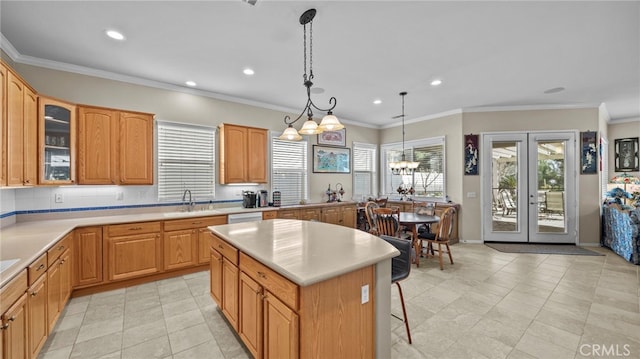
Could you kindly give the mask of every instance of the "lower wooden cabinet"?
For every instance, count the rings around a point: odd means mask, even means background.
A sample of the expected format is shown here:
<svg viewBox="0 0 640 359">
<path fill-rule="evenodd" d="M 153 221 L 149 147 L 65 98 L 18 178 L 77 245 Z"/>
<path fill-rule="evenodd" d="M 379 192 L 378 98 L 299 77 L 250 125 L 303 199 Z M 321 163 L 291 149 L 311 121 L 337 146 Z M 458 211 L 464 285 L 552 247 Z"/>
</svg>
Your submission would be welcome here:
<svg viewBox="0 0 640 359">
<path fill-rule="evenodd" d="M 223 258 L 221 254 L 217 251 L 212 248 L 210 250 L 210 293 L 212 298 L 216 303 L 220 307 L 222 307 L 222 269 Z"/>
<path fill-rule="evenodd" d="M 73 287 L 78 288 L 103 283 L 103 231 L 102 227 L 85 227 L 74 230 L 74 241 L 73 245 L 74 249 L 73 253 L 74 257 L 73 263 L 72 279 Z"/>
<path fill-rule="evenodd" d="M 238 267 L 226 258 L 223 258 L 222 271 L 222 312 L 235 330 L 238 331 L 238 284 L 239 272 Z"/>
<path fill-rule="evenodd" d="M 298 358 L 299 348 L 299 317 L 295 312 L 285 305 L 276 297 L 267 291 L 263 299 L 264 307 L 263 319 L 264 323 L 264 349 L 263 347 L 264 358 L 282 359 L 293 358 Z"/>
<path fill-rule="evenodd" d="M 341 207 L 328 207 L 322 208 L 322 222 L 327 223 L 329 223 L 339 225 L 341 224 L 342 214 Z"/>
<path fill-rule="evenodd" d="M 47 302 L 47 281 L 48 275 L 43 275 L 31 285 L 27 291 L 28 325 L 28 347 L 31 358 L 35 358 L 46 341 L 48 333 Z"/>
<path fill-rule="evenodd" d="M 28 347 L 27 304 L 27 295 L 24 291 L 22 295 L 2 316 L 1 323 L 0 354 L 3 358 L 12 359 L 28 359 L 30 352 Z"/>
<path fill-rule="evenodd" d="M 71 286 L 72 267 L 71 256 L 71 250 L 67 249 L 47 270 L 48 282 L 47 297 L 47 305 L 48 331 L 51 332 L 70 297 L 72 287 Z"/>
<path fill-rule="evenodd" d="M 162 245 L 159 233 L 151 233 L 131 236 L 108 238 L 106 248 L 106 254 L 108 270 L 108 280 L 112 281 L 128 279 L 161 272 L 162 270 Z"/>
<path fill-rule="evenodd" d="M 277 211 L 277 218 L 285 219 L 314 220 L 348 227 L 352 228 L 356 228 L 356 207 L 354 203 L 348 203 L 343 202 L 320 205 L 309 205 L 296 208 L 281 209 Z"/>
<path fill-rule="evenodd" d="M 199 231 L 196 229 L 185 229 L 187 230 L 182 230 L 167 232 L 164 233 L 164 269 L 167 270 L 195 266 L 198 262 L 198 239 Z"/>
<path fill-rule="evenodd" d="M 296 209 L 281 209 L 279 210 L 278 211 L 277 218 L 284 219 L 300 219 L 300 210 Z"/>
<path fill-rule="evenodd" d="M 302 208 L 304 209 L 300 209 L 299 219 L 304 220 L 312 220 L 319 221 L 323 220 L 320 208 Z"/>
<path fill-rule="evenodd" d="M 238 333 L 240 337 L 247 346 L 254 358 L 262 358 L 263 317 L 263 291 L 260 285 L 242 271 L 239 278 L 239 304 L 240 302 Z"/>
</svg>

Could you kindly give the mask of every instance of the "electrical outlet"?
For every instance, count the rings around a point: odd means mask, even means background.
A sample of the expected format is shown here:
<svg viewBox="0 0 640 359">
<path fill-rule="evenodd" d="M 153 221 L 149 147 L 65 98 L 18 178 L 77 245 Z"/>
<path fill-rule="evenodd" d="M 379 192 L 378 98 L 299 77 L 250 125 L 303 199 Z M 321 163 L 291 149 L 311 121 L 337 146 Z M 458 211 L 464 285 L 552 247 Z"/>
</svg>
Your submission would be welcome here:
<svg viewBox="0 0 640 359">
<path fill-rule="evenodd" d="M 365 304 L 365 303 L 369 302 L 369 286 L 368 284 L 361 287 L 361 304 Z"/>
<path fill-rule="evenodd" d="M 63 203 L 64 201 L 63 194 L 61 193 L 55 193 L 55 203 Z"/>
<path fill-rule="evenodd" d="M 123 200 L 123 192 L 120 191 L 116 193 L 116 200 L 120 201 Z"/>
</svg>

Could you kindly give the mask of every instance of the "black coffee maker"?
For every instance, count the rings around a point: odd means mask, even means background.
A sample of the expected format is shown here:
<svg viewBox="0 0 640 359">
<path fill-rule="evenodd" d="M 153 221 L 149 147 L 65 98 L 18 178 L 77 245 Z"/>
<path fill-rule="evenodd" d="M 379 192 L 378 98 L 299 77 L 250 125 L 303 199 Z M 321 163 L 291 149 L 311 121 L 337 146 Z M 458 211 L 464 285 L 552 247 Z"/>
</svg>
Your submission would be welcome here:
<svg viewBox="0 0 640 359">
<path fill-rule="evenodd" d="M 246 208 L 254 208 L 256 207 L 256 203 L 257 195 L 255 192 L 251 191 L 243 191 L 243 207 Z"/>
</svg>

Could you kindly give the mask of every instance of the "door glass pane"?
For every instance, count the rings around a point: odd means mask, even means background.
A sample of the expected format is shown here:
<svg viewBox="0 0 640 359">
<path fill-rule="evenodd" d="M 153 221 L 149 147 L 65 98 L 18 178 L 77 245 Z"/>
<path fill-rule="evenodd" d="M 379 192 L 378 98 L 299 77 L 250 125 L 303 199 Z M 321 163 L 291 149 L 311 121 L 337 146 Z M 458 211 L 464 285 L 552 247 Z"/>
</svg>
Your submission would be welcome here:
<svg viewBox="0 0 640 359">
<path fill-rule="evenodd" d="M 537 145 L 537 230 L 540 233 L 549 233 L 566 232 L 565 200 L 565 142 L 554 140 L 538 140 Z"/>
<path fill-rule="evenodd" d="M 518 175 L 518 154 L 519 148 L 516 141 L 508 141 L 506 142 L 492 142 L 492 191 L 493 195 L 492 212 L 492 231 L 497 232 L 508 232 L 519 231 L 520 227 L 517 214 Z"/>
<path fill-rule="evenodd" d="M 44 179 L 51 181 L 59 180 L 60 181 L 68 181 L 71 179 L 70 168 L 70 122 L 71 112 L 67 109 L 63 107 L 52 105 L 45 105 L 44 110 L 45 143 L 44 146 Z"/>
</svg>

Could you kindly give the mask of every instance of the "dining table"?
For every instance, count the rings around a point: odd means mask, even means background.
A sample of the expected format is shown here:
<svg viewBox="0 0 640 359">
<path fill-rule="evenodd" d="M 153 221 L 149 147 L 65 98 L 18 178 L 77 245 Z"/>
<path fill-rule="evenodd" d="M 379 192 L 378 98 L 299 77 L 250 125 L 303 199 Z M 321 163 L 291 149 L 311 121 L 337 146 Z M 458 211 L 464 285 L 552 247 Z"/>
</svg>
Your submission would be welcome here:
<svg viewBox="0 0 640 359">
<path fill-rule="evenodd" d="M 418 237 L 418 226 L 423 224 L 428 225 L 440 222 L 440 217 L 433 215 L 418 214 L 414 212 L 400 212 L 398 222 L 402 225 L 412 229 L 412 243 L 415 250 L 416 255 L 415 260 L 416 266 L 420 267 L 419 266 L 419 259 L 422 253 L 422 247 L 421 242 Z"/>
</svg>

